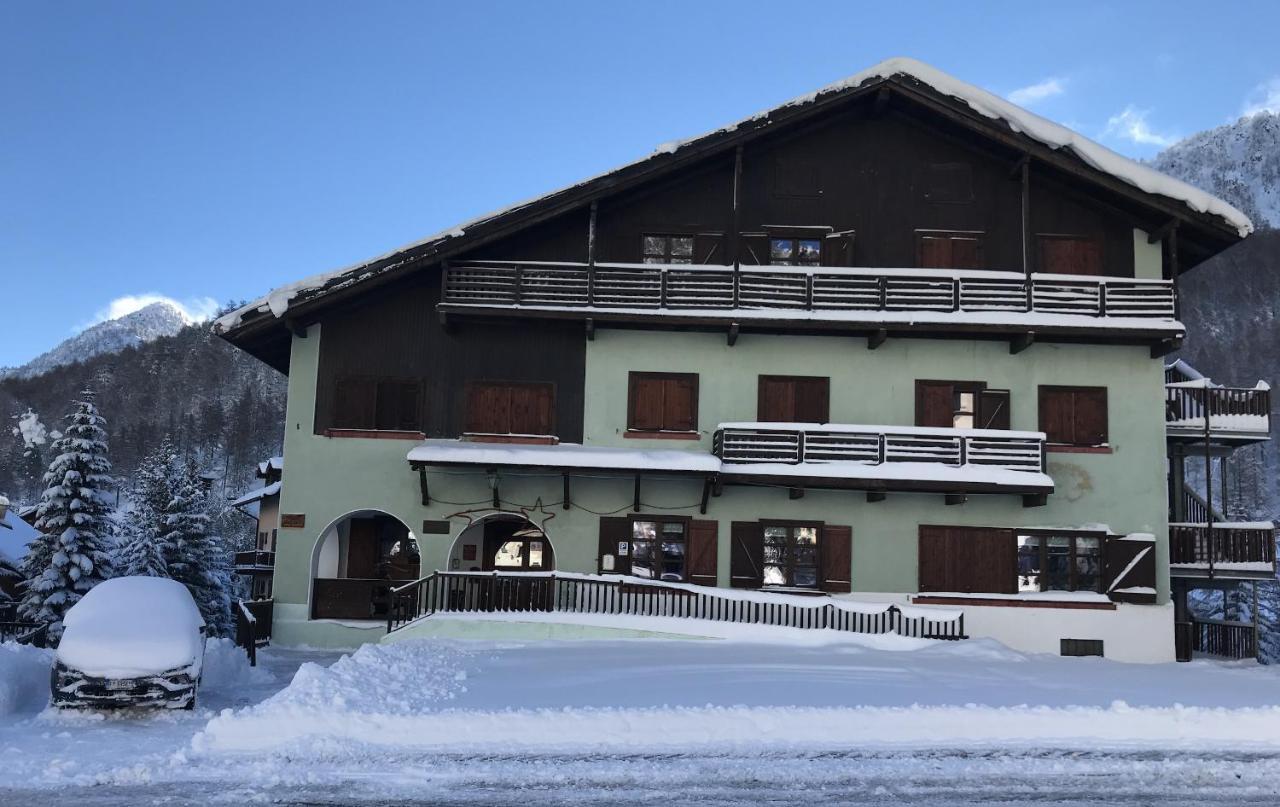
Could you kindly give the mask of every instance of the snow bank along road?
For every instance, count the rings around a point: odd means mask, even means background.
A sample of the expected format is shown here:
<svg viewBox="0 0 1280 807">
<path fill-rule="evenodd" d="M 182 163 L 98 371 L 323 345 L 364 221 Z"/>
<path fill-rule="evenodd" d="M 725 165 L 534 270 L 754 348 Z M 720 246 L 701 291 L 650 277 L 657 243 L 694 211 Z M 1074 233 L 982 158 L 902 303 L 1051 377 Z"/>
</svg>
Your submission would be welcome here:
<svg viewBox="0 0 1280 807">
<path fill-rule="evenodd" d="M 320 804 L 409 802 L 486 804 L 540 801 L 599 803 L 657 799 L 729 804 L 797 800 L 807 803 L 1186 803 L 1280 803 L 1280 674 L 1252 664 L 1125 665 L 1101 660 L 1021 655 L 989 641 L 942 643 L 881 637 L 833 637 L 829 644 L 664 641 L 469 643 L 419 640 L 366 647 L 347 657 L 270 648 L 262 654 L 267 669 L 250 671 L 230 655 L 210 666 L 201 710 L 194 714 L 86 716 L 49 713 L 32 694 L 0 695 L 0 786 L 23 803 L 133 803 L 144 800 L 242 803 L 257 798 Z M 0 654 L 0 681 L 22 682 L 23 676 Z"/>
</svg>

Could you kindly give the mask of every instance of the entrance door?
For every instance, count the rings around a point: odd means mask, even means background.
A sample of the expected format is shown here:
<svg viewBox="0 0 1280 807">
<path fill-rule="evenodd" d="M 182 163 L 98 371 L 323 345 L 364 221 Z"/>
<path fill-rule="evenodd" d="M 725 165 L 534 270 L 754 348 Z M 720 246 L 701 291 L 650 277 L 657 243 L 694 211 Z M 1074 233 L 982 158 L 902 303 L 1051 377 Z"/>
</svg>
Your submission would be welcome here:
<svg viewBox="0 0 1280 807">
<path fill-rule="evenodd" d="M 515 573 L 550 571 L 554 570 L 554 559 L 550 544 L 542 533 L 529 522 L 503 519 L 485 522 L 484 557 L 484 570 Z M 548 578 L 530 577 L 522 579 L 502 578 L 495 579 L 487 597 L 489 610 L 549 610 L 554 596 L 554 583 Z"/>
</svg>

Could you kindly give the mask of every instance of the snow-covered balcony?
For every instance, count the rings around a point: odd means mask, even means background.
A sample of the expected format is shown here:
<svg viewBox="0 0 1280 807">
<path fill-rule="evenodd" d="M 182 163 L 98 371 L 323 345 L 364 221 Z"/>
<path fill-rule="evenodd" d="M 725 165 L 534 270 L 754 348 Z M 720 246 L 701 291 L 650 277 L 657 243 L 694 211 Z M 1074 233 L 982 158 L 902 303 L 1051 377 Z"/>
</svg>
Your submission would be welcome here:
<svg viewBox="0 0 1280 807">
<path fill-rule="evenodd" d="M 747 481 L 802 487 L 848 488 L 880 493 L 888 491 L 927 491 L 958 495 L 969 493 L 1019 493 L 1028 497 L 1027 504 L 1042 504 L 1044 495 L 1052 492 L 1055 484 L 1045 472 L 1045 434 L 1002 430 L 856 425 L 741 422 L 720 424 L 714 435 L 713 451 L 721 461 L 721 474 L 729 481 Z"/>
<path fill-rule="evenodd" d="M 1271 399 L 1269 386 L 1260 380 L 1253 388 L 1226 387 L 1215 385 L 1208 377 L 1166 383 L 1166 432 L 1170 438 L 1185 441 L 1202 441 L 1207 438 L 1212 442 L 1238 445 L 1269 440 L 1271 421 Z"/>
<path fill-rule="evenodd" d="M 1125 278 L 978 270 L 757 266 L 691 265 L 486 261 L 467 261 L 444 267 L 441 313 L 500 313 L 607 321 L 670 321 L 691 324 L 880 331 L 934 330 L 1078 336 L 1121 331 L 1133 339 L 1161 340 L 1181 337 L 1184 328 L 1175 320 L 1175 291 L 1171 281 Z"/>
<path fill-rule="evenodd" d="M 234 553 L 234 566 L 236 571 L 242 573 L 250 573 L 258 571 L 269 571 L 274 569 L 275 555 L 274 551 L 254 550 L 242 551 Z"/>
<path fill-rule="evenodd" d="M 1211 525 L 1207 523 L 1170 523 L 1170 574 L 1179 577 L 1207 577 L 1253 579 L 1270 579 L 1275 576 L 1276 548 L 1274 523 L 1269 522 L 1215 522 Z"/>
</svg>

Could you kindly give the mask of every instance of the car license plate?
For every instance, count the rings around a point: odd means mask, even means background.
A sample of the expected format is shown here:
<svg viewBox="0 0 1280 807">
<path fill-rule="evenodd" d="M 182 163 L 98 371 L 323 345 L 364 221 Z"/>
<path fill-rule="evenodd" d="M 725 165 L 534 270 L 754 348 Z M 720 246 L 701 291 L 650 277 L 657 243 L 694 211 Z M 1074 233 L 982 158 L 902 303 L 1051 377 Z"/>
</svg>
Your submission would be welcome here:
<svg viewBox="0 0 1280 807">
<path fill-rule="evenodd" d="M 106 688 L 113 690 L 126 690 L 134 688 L 134 681 L 127 679 L 109 679 L 106 684 Z"/>
</svg>

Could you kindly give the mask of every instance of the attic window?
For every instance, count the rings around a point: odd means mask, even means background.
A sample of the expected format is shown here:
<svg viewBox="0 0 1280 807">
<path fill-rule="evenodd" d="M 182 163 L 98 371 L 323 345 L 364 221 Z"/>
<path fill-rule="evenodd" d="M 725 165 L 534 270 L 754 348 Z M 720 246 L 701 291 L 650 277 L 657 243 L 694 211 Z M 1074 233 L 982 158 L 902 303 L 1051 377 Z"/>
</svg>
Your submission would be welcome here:
<svg viewBox="0 0 1280 807">
<path fill-rule="evenodd" d="M 693 261 L 695 237 L 691 235 L 666 235 L 644 234 L 643 239 L 643 262 L 649 264 L 691 264 Z"/>
<path fill-rule="evenodd" d="M 822 241 L 816 238 L 784 238 L 772 237 L 770 241 L 770 264 L 785 266 L 820 266 Z"/>
</svg>

